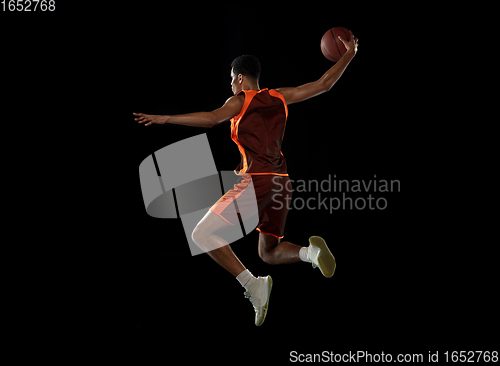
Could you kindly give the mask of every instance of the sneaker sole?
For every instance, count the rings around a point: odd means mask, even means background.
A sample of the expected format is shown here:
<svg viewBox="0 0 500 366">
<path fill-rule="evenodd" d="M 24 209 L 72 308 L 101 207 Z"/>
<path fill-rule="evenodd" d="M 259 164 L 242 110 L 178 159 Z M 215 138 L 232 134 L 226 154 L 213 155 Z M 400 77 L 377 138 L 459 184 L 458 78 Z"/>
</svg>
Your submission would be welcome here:
<svg viewBox="0 0 500 366">
<path fill-rule="evenodd" d="M 320 252 L 318 256 L 318 264 L 321 271 L 324 276 L 328 278 L 332 277 L 335 271 L 336 267 L 336 262 L 334 257 L 330 251 L 324 239 L 318 236 L 312 236 L 309 240 L 310 244 L 320 249 Z"/>
<path fill-rule="evenodd" d="M 256 321 L 255 325 L 257 326 L 261 326 L 266 318 L 268 310 L 269 301 L 273 283 L 272 279 L 270 275 L 267 275 L 268 279 L 267 283 L 268 287 L 268 293 L 266 302 L 263 306 L 262 313 L 263 314 L 262 317 L 261 321 L 258 323 Z"/>
</svg>

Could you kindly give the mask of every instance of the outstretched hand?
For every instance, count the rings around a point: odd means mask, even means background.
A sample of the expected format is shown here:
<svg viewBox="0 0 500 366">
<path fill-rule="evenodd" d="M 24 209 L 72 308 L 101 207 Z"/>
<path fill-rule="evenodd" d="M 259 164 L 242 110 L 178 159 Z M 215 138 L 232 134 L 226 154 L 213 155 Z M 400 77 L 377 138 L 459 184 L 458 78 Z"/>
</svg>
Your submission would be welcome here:
<svg viewBox="0 0 500 366">
<path fill-rule="evenodd" d="M 350 39 L 351 40 L 347 41 L 342 38 L 342 36 L 338 36 L 338 37 L 343 43 L 347 50 L 347 51 L 352 50 L 353 50 L 354 54 L 356 54 L 358 46 L 358 38 L 355 38 L 351 30 L 350 33 Z"/>
<path fill-rule="evenodd" d="M 167 119 L 167 116 L 155 115 L 151 115 L 140 113 L 133 113 L 133 114 L 138 117 L 134 119 L 140 123 L 146 123 L 145 126 L 148 126 L 152 124 L 165 124 Z"/>
</svg>

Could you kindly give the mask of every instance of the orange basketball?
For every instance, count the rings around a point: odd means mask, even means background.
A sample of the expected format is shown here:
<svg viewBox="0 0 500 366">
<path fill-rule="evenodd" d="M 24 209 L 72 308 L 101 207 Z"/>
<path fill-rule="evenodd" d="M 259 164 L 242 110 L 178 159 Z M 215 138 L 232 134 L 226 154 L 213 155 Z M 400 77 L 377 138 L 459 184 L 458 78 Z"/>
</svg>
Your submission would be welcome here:
<svg viewBox="0 0 500 366">
<path fill-rule="evenodd" d="M 340 36 L 345 40 L 348 41 L 350 40 L 350 35 L 349 30 L 343 27 L 334 27 L 326 32 L 323 36 L 321 40 L 321 49 L 324 56 L 329 60 L 333 62 L 337 62 L 347 51 L 342 41 L 337 37 Z"/>
</svg>

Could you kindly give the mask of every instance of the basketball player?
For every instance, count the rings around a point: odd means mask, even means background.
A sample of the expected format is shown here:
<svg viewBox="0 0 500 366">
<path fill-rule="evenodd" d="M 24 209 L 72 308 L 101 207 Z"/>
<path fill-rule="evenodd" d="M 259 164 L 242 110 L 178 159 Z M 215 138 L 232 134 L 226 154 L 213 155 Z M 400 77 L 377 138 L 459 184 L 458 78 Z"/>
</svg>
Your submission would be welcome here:
<svg viewBox="0 0 500 366">
<path fill-rule="evenodd" d="M 196 244 L 207 251 L 210 257 L 234 276 L 246 290 L 245 297 L 249 298 L 255 310 L 255 323 L 258 327 L 264 322 L 267 312 L 272 284 L 271 276 L 255 278 L 236 256 L 229 245 L 216 233 L 230 225 L 239 224 L 232 201 L 243 195 L 250 181 L 253 183 L 259 214 L 259 222 L 257 228 L 259 232 L 258 253 L 265 262 L 271 264 L 292 263 L 302 261 L 311 263 L 314 268 L 318 267 L 324 276 L 332 277 L 336 266 L 335 260 L 324 240 L 316 235 L 310 238 L 308 247 L 302 247 L 287 241 L 282 241 L 288 208 L 284 201 L 291 199 L 290 184 L 286 168 L 286 162 L 281 150 L 288 110 L 288 105 L 300 102 L 330 90 L 343 73 L 357 51 L 358 41 L 350 31 L 350 42 L 339 37 L 348 51 L 319 80 L 296 87 L 287 87 L 274 90 L 260 89 L 259 82 L 261 67 L 257 58 L 247 55 L 240 56 L 233 61 L 231 67 L 231 86 L 234 96 L 230 97 L 222 107 L 211 112 L 203 112 L 178 115 L 149 115 L 141 113 L 134 113 L 136 121 L 148 125 L 170 123 L 201 127 L 212 127 L 231 118 L 231 137 L 238 146 L 242 159 L 235 173 L 241 176 L 239 183 L 212 206 L 193 231 L 192 238 Z M 238 200 L 238 207 L 241 212 L 243 204 Z M 207 249 L 214 247 L 220 248 L 213 250 Z"/>
</svg>

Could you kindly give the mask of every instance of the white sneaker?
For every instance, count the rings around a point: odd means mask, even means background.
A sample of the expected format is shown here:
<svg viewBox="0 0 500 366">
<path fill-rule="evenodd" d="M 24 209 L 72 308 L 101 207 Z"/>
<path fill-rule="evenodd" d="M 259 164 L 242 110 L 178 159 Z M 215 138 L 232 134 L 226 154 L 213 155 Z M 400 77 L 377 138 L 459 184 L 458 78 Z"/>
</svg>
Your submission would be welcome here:
<svg viewBox="0 0 500 366">
<path fill-rule="evenodd" d="M 271 276 L 261 277 L 259 275 L 249 289 L 249 290 L 244 293 L 245 297 L 250 300 L 254 308 L 256 314 L 255 317 L 255 325 L 258 326 L 262 325 L 266 317 L 268 309 L 269 300 L 273 282 Z"/>
<path fill-rule="evenodd" d="M 317 236 L 313 236 L 309 238 L 310 245 L 308 248 L 308 258 L 312 263 L 313 268 L 319 267 L 323 275 L 328 278 L 333 276 L 336 268 L 336 262 L 334 257 L 331 253 L 323 238 Z"/>
</svg>

